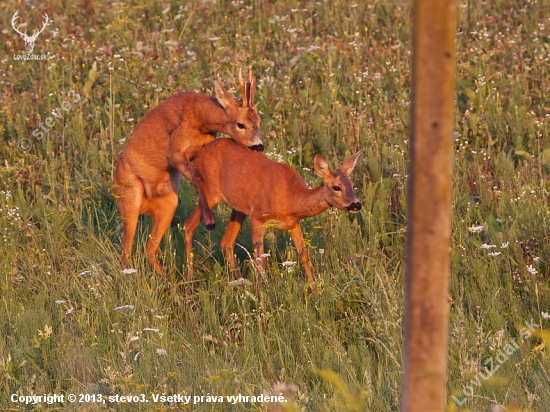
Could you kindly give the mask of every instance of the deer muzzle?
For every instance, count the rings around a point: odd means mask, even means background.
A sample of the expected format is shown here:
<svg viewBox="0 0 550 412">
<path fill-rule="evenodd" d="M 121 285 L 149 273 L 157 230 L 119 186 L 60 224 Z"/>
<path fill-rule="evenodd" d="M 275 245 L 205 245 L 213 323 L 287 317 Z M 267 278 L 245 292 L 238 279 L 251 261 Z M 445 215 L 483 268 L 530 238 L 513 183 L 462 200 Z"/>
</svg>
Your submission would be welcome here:
<svg viewBox="0 0 550 412">
<path fill-rule="evenodd" d="M 262 144 L 257 144 L 255 145 L 254 145 L 247 147 L 251 150 L 259 151 L 263 151 L 264 149 L 264 145 Z"/>
<path fill-rule="evenodd" d="M 351 213 L 358 213 L 362 206 L 361 202 L 357 201 L 350 204 L 350 205 L 346 207 L 346 210 Z"/>
</svg>

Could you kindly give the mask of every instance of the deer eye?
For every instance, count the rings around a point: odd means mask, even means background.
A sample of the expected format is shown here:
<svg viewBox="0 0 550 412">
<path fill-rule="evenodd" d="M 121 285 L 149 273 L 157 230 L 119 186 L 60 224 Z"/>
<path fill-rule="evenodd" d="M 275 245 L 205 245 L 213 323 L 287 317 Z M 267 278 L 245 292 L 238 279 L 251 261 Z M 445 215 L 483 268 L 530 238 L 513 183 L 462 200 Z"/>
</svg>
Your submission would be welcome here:
<svg viewBox="0 0 550 412">
<path fill-rule="evenodd" d="M 241 123 L 237 123 L 237 127 L 242 130 L 246 129 L 245 128 L 245 125 Z"/>
<path fill-rule="evenodd" d="M 341 191 L 341 187 L 339 186 L 334 186 L 331 188 L 335 191 Z"/>
</svg>

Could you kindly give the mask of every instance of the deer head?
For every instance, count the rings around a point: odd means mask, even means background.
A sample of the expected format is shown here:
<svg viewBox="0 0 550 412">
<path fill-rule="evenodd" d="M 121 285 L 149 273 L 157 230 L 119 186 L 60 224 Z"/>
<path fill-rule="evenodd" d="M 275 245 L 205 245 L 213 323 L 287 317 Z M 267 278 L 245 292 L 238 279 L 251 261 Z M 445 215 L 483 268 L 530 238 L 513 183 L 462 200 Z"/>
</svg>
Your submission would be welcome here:
<svg viewBox="0 0 550 412">
<path fill-rule="evenodd" d="M 43 26 L 40 30 L 34 30 L 33 35 L 29 37 L 26 32 L 22 33 L 19 29 L 20 25 L 16 28 L 16 21 L 18 17 L 18 11 L 16 11 L 13 16 L 11 22 L 14 29 L 17 33 L 21 35 L 26 44 L 26 51 L 29 56 L 34 48 L 36 40 L 38 36 L 45 28 L 49 22 L 49 18 L 47 14 L 44 14 L 45 20 Z"/>
<path fill-rule="evenodd" d="M 342 210 L 346 210 L 350 213 L 358 213 L 362 206 L 355 194 L 353 188 L 353 184 L 349 178 L 349 176 L 355 167 L 361 150 L 344 162 L 336 171 L 332 171 L 326 161 L 321 155 L 317 154 L 314 159 L 314 172 L 323 179 L 325 197 L 325 201 L 330 205 Z"/>
<path fill-rule="evenodd" d="M 256 90 L 256 78 L 252 74 L 252 69 L 249 65 L 249 73 L 248 80 L 245 84 L 242 77 L 242 71 L 239 69 L 239 80 L 242 97 L 241 101 L 235 100 L 222 86 L 218 81 L 215 81 L 215 94 L 218 102 L 225 110 L 229 120 L 224 132 L 231 136 L 236 141 L 252 150 L 258 150 L 262 151 L 264 147 L 261 140 L 260 133 L 260 118 L 254 103 L 254 97 Z"/>
</svg>

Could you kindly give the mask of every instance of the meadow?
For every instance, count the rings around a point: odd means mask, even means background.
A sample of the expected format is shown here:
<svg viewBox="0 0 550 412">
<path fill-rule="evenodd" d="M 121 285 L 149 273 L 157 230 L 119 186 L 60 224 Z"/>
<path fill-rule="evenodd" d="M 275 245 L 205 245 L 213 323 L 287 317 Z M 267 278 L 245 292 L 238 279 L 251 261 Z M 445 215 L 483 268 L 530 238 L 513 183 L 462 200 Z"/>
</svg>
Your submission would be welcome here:
<svg viewBox="0 0 550 412">
<path fill-rule="evenodd" d="M 99 402 L 39 404 L 33 410 L 360 411 L 398 411 L 401 397 L 407 168 L 411 51 L 411 1 L 245 1 L 103 0 L 28 2 L 9 0 L 0 3 L 0 324 L 0 410 L 32 410 L 11 399 L 12 394 L 100 394 L 105 397 L 119 395 L 254 396 L 283 393 L 287 402 L 281 405 L 253 402 L 153 402 L 143 403 Z M 456 111 L 447 390 L 449 411 L 547 411 L 550 407 L 550 289 L 550 208 L 550 6 L 543 0 L 503 0 L 484 2 L 458 0 Z M 320 152 L 334 168 L 357 150 L 364 150 L 352 177 L 364 209 L 354 217 L 333 209 L 301 223 L 320 293 L 311 295 L 300 263 L 291 241 L 287 233 L 271 232 L 265 239 L 270 255 L 261 290 L 256 287 L 249 227 L 245 224 L 236 248 L 245 275 L 253 285 L 234 285 L 218 244 L 231 210 L 221 205 L 215 210 L 217 230 L 209 233 L 202 224 L 195 236 L 196 286 L 192 295 L 183 294 L 186 276 L 182 225 L 198 201 L 193 187 L 183 181 L 176 215 L 161 247 L 161 257 L 174 285 L 168 288 L 151 270 L 144 252 L 150 221 L 141 218 L 134 248 L 134 271 L 124 271 L 120 258 L 121 219 L 112 196 L 112 177 L 117 157 L 136 124 L 153 107 L 172 94 L 189 90 L 213 95 L 213 80 L 218 79 L 238 97 L 237 72 L 251 64 L 259 82 L 255 101 L 262 117 L 262 136 L 268 157 L 293 165 L 313 188 L 321 182 L 313 172 L 313 155 Z M 47 54 L 48 61 L 19 61 L 12 56 L 24 53 L 25 43 L 10 25 L 16 10 L 29 33 L 41 26 L 44 12 L 51 20 L 37 39 L 33 54 Z M 45 127 L 47 116 L 56 123 Z"/>
</svg>

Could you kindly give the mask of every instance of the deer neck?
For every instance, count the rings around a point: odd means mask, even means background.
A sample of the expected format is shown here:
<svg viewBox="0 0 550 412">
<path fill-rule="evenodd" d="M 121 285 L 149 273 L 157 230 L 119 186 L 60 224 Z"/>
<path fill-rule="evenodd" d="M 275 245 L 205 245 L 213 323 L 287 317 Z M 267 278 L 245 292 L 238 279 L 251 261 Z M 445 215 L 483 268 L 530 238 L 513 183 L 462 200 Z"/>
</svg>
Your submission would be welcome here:
<svg viewBox="0 0 550 412">
<path fill-rule="evenodd" d="M 293 215 L 299 218 L 310 217 L 317 215 L 330 208 L 331 206 L 326 202 L 324 194 L 325 187 L 321 185 L 313 189 L 306 189 L 295 197 L 295 201 L 293 203 Z"/>
<path fill-rule="evenodd" d="M 204 110 L 201 114 L 201 131 L 204 133 L 215 133 L 219 132 L 223 133 L 228 134 L 230 124 L 228 115 L 223 107 L 221 107 L 212 97 L 212 103 L 210 106 L 209 110 Z"/>
</svg>

